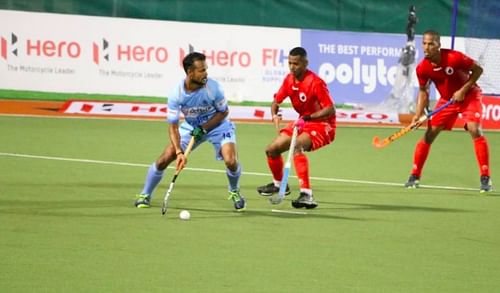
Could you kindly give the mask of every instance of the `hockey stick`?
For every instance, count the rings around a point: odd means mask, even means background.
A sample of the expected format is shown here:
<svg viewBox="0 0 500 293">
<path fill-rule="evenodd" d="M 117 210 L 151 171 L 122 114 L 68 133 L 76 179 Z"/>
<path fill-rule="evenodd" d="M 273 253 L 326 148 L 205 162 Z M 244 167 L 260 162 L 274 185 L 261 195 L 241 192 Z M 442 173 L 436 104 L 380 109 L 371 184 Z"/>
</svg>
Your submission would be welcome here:
<svg viewBox="0 0 500 293">
<path fill-rule="evenodd" d="M 291 161 L 294 151 L 298 134 L 298 127 L 294 126 L 290 145 L 286 162 L 284 166 L 283 172 L 283 176 L 281 181 L 279 191 L 277 195 L 273 195 L 269 200 L 271 204 L 277 204 L 281 203 L 285 195 L 289 174 L 291 167 Z"/>
<path fill-rule="evenodd" d="M 182 169 L 178 169 L 180 170 L 176 170 L 176 171 L 165 195 L 164 198 L 162 206 L 162 215 L 165 215 L 167 211 L 168 201 L 174 186 L 176 180 L 178 176 Z M 190 153 L 195 142 L 195 139 L 193 135 L 190 140 L 188 145 L 184 153 L 186 160 Z"/>
<path fill-rule="evenodd" d="M 452 98 L 450 100 L 438 108 L 431 112 L 425 115 L 423 115 L 415 122 L 401 129 L 395 133 L 386 138 L 381 141 L 379 137 L 375 136 L 373 139 L 373 143 L 374 147 L 378 148 L 382 148 L 388 145 L 406 134 L 411 131 L 415 129 L 431 117 L 445 108 L 453 102 Z"/>
</svg>

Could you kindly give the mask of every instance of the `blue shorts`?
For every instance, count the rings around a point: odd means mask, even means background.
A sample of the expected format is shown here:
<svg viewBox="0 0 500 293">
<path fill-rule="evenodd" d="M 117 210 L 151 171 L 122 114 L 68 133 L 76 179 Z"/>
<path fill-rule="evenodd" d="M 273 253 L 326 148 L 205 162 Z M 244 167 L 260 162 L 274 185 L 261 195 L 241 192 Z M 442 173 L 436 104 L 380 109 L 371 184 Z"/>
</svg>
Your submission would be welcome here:
<svg viewBox="0 0 500 293">
<path fill-rule="evenodd" d="M 232 143 L 236 144 L 236 128 L 233 122 L 226 120 L 203 136 L 200 140 L 195 143 L 193 147 L 193 151 L 197 147 L 203 142 L 208 141 L 213 145 L 215 152 L 215 156 L 216 160 L 222 160 L 221 149 L 222 145 L 228 143 Z M 182 122 L 179 128 L 179 132 L 181 137 L 181 146 L 184 151 L 191 138 L 191 132 L 194 128 L 189 124 L 185 122 Z"/>
</svg>

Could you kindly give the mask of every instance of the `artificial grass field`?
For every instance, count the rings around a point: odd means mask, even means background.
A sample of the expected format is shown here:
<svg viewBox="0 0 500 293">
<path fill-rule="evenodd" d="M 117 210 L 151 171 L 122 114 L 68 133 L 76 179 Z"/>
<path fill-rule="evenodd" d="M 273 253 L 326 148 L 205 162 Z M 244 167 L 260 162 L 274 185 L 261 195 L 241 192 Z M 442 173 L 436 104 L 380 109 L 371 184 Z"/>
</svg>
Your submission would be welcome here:
<svg viewBox="0 0 500 293">
<path fill-rule="evenodd" d="M 166 122 L 87 119 L 65 119 L 0 116 L 0 292 L 497 292 L 500 285 L 500 197 L 497 191 L 483 197 L 478 193 L 479 177 L 470 136 L 462 131 L 444 132 L 433 146 L 421 183 L 432 187 L 410 190 L 402 188 L 411 168 L 414 144 L 424 131 L 419 130 L 409 134 L 382 150 L 373 148 L 370 141 L 374 135 L 385 137 L 398 129 L 339 127 L 334 144 L 309 155 L 312 184 L 319 207 L 305 215 L 276 213 L 270 209 L 291 211 L 290 198 L 297 196 L 297 178 L 291 178 L 292 193 L 280 206 L 273 206 L 255 192 L 256 186 L 271 182 L 263 150 L 276 133 L 271 124 L 238 124 L 238 150 L 244 173 L 241 180 L 242 193 L 247 197 L 247 211 L 237 214 L 227 199 L 227 182 L 222 162 L 215 162 L 212 147 L 206 143 L 191 154 L 187 168 L 179 176 L 171 198 L 168 214 L 162 218 L 160 210 L 161 201 L 174 172 L 170 168 L 156 192 L 151 210 L 133 208 L 134 195 L 141 191 L 148 165 L 154 160 L 168 141 Z M 489 132 L 492 176 L 495 183 L 500 165 L 500 132 Z M 182 208 L 191 211 L 191 221 L 180 221 L 177 215 Z"/>
</svg>

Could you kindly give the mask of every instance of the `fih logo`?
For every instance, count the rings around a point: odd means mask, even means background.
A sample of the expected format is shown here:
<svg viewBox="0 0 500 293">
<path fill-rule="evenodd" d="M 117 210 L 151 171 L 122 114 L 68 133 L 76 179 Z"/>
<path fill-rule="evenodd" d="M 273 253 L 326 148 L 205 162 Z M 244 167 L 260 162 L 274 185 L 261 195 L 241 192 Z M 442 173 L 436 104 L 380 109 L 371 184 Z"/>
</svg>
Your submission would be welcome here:
<svg viewBox="0 0 500 293">
<path fill-rule="evenodd" d="M 94 42 L 93 45 L 93 61 L 95 64 L 99 64 L 100 62 L 101 56 L 102 54 L 102 58 L 109 62 L 109 44 L 107 40 L 103 38 L 102 41 L 102 46 L 100 46 Z"/>
<path fill-rule="evenodd" d="M 0 37 L 0 55 L 3 59 L 7 60 L 8 58 L 8 51 L 13 54 L 13 55 L 18 56 L 18 44 L 17 46 L 18 40 L 18 36 L 13 33 L 11 33 L 10 43 L 7 39 L 3 38 L 5 37 Z"/>
</svg>

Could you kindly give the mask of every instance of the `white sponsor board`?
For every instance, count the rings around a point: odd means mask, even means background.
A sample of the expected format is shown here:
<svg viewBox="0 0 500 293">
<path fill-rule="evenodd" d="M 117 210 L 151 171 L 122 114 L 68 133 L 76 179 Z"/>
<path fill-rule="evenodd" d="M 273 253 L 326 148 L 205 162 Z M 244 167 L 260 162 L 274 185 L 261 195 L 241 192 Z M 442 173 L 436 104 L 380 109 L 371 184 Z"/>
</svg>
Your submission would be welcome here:
<svg viewBox="0 0 500 293">
<path fill-rule="evenodd" d="M 68 101 L 60 111 L 67 114 L 93 115 L 114 116 L 124 116 L 158 118 L 167 117 L 167 104 L 130 103 L 126 102 Z M 399 115 L 394 112 L 378 112 L 362 110 L 355 110 L 337 109 L 337 121 L 340 122 L 377 124 L 377 123 L 390 124 L 399 124 Z M 230 106 L 230 118 L 236 120 L 271 121 L 270 107 L 244 106 Z M 284 121 L 291 121 L 297 119 L 298 115 L 292 108 L 281 108 L 281 113 Z"/>
<path fill-rule="evenodd" d="M 182 58 L 192 50 L 206 53 L 209 76 L 221 82 L 228 99 L 234 101 L 250 100 L 255 101 L 270 101 L 280 85 L 283 77 L 288 72 L 287 55 L 290 48 L 300 45 L 300 30 L 296 29 L 194 23 L 69 15 L 0 10 L 0 89 L 8 89 L 74 93 L 90 93 L 141 96 L 166 96 L 172 87 L 185 76 L 181 64 Z"/>
</svg>

